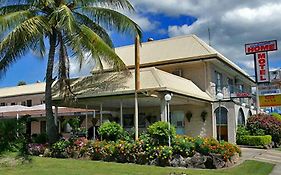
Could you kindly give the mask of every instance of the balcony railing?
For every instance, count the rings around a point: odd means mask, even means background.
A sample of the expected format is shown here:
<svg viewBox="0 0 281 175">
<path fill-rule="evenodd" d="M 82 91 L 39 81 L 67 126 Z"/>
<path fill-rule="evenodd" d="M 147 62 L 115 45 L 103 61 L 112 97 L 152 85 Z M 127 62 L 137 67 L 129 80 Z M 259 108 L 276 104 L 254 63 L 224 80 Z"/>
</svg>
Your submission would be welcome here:
<svg viewBox="0 0 281 175">
<path fill-rule="evenodd" d="M 233 85 L 222 85 L 220 89 L 219 86 L 217 89 L 216 84 L 212 83 L 211 82 L 209 89 L 210 94 L 211 94 L 214 99 L 216 98 L 216 94 L 219 92 L 223 93 L 224 97 L 224 99 L 231 99 L 237 102 L 244 103 L 251 105 L 253 102 L 252 97 L 251 99 L 252 95 L 251 89 L 243 90 L 240 89 L 238 85 L 237 86 Z"/>
</svg>

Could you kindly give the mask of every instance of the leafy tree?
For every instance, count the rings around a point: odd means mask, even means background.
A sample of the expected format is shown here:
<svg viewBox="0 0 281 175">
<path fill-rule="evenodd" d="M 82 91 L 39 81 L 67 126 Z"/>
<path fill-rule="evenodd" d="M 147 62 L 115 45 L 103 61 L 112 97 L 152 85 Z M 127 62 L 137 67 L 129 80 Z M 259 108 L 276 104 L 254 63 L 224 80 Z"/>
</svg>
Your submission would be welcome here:
<svg viewBox="0 0 281 175">
<path fill-rule="evenodd" d="M 58 139 L 58 133 L 55 124 L 52 109 L 52 85 L 55 80 L 53 73 L 55 61 L 58 61 L 58 73 L 57 77 L 60 86 L 60 90 L 64 97 L 68 97 L 71 93 L 69 78 L 69 59 L 68 55 L 71 54 L 73 58 L 77 59 L 80 67 L 84 64 L 88 57 L 95 63 L 96 67 L 102 69 L 104 62 L 112 66 L 112 68 L 118 71 L 122 70 L 125 66 L 121 59 L 117 56 L 113 50 L 113 44 L 106 30 L 107 29 L 123 33 L 142 35 L 139 26 L 121 12 L 126 11 L 133 12 L 134 9 L 128 0 L 28 0 L 8 1 L 2 0 L 0 7 L 0 32 L 3 34 L 0 37 L 0 75 L 3 75 L 12 64 L 31 50 L 38 54 L 39 56 L 44 57 L 46 52 L 46 48 L 48 48 L 47 52 L 48 56 L 47 60 L 46 79 L 45 99 L 47 122 L 47 132 L 50 142 L 53 143 Z"/>
<path fill-rule="evenodd" d="M 17 86 L 20 86 L 28 84 L 24 81 L 19 81 L 17 84 Z"/>
</svg>

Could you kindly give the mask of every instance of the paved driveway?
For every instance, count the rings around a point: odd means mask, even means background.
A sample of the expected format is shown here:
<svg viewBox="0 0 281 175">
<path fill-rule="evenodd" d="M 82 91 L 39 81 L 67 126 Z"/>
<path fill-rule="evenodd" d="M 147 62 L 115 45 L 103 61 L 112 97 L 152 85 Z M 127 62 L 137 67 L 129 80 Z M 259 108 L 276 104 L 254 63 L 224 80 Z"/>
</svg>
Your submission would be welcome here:
<svg viewBox="0 0 281 175">
<path fill-rule="evenodd" d="M 276 165 L 270 175 L 281 175 L 281 151 L 279 151 L 271 149 L 267 150 L 263 149 L 245 148 L 241 148 L 242 152 L 242 155 L 241 160 L 255 160 L 267 162 L 276 164 Z"/>
</svg>

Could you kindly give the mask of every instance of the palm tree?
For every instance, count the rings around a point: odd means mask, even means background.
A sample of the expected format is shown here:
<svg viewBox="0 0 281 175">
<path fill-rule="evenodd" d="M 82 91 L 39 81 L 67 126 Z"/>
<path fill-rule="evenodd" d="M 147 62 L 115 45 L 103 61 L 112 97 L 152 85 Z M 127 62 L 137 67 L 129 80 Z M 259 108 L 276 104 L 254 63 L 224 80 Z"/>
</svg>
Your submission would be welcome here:
<svg viewBox="0 0 281 175">
<path fill-rule="evenodd" d="M 134 9 L 128 0 L 19 0 L 15 2 L 7 2 L 0 6 L 0 33 L 2 33 L 0 45 L 0 76 L 5 74 L 6 70 L 15 62 L 31 50 L 43 57 L 44 57 L 47 49 L 48 56 L 46 74 L 46 84 L 45 95 L 47 126 L 47 132 L 50 143 L 54 143 L 58 138 L 57 126 L 55 126 L 52 108 L 52 84 L 56 79 L 53 74 L 54 70 L 54 62 L 59 61 L 57 80 L 59 81 L 61 91 L 66 98 L 71 91 L 68 87 L 69 69 L 69 54 L 79 62 L 80 69 L 89 57 L 94 62 L 96 66 L 102 70 L 104 62 L 110 65 L 117 71 L 123 70 L 125 66 L 121 59 L 114 53 L 112 42 L 106 30 L 107 29 L 123 33 L 134 34 L 141 35 L 140 27 L 128 17 L 121 13 L 125 11 L 133 12 Z"/>
</svg>

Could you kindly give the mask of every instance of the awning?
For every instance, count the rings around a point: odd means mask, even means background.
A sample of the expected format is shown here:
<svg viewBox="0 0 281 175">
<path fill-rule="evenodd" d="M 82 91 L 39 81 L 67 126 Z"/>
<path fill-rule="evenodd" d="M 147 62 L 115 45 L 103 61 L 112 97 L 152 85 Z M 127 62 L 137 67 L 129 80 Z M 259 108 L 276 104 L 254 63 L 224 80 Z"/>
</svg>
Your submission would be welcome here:
<svg viewBox="0 0 281 175">
<path fill-rule="evenodd" d="M 33 117 L 40 117 L 45 116 L 45 104 L 40 104 L 42 105 L 31 106 L 33 107 L 20 106 L 22 105 L 6 106 L 0 107 L 0 117 L 5 118 L 13 118 L 17 116 L 22 116 L 29 115 Z M 92 110 L 86 109 L 76 108 L 58 107 L 58 115 L 72 115 L 77 113 L 81 114 L 82 113 L 93 112 L 94 110 L 90 109 Z M 55 114 L 55 108 L 53 105 L 53 111 Z"/>
</svg>

